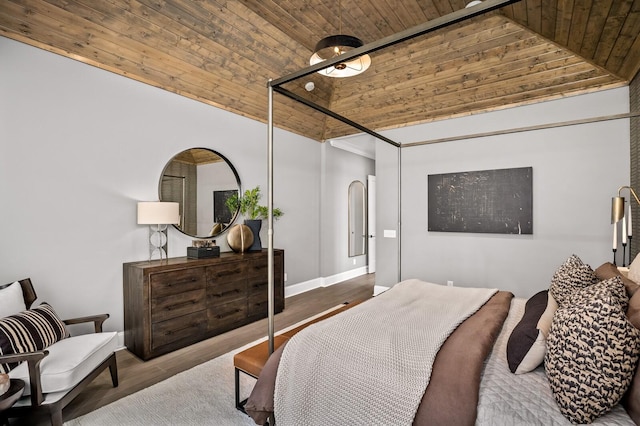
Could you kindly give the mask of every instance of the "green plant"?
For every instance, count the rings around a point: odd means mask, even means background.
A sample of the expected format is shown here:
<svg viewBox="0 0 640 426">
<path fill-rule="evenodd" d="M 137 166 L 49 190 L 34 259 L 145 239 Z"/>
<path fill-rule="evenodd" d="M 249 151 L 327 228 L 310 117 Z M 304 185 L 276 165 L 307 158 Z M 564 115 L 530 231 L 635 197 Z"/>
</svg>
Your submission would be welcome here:
<svg viewBox="0 0 640 426">
<path fill-rule="evenodd" d="M 253 220 L 265 220 L 268 216 L 268 207 L 258 204 L 261 197 L 260 188 L 258 185 L 252 189 L 245 190 L 244 194 L 240 198 L 236 193 L 227 199 L 226 204 L 232 213 L 239 209 L 240 212 L 245 218 Z M 276 219 L 280 217 L 284 214 L 279 208 L 273 208 L 273 217 Z"/>
</svg>

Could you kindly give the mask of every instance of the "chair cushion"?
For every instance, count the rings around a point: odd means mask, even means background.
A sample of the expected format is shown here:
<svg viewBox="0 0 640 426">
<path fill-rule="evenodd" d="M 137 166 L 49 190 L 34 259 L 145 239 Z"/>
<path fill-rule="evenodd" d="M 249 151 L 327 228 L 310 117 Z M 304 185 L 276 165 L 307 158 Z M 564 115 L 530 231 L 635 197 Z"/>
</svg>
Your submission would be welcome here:
<svg viewBox="0 0 640 426">
<path fill-rule="evenodd" d="M 17 281 L 1 289 L 0 290 L 0 319 L 26 310 L 22 288 L 19 282 Z"/>
<path fill-rule="evenodd" d="M 47 303 L 43 303 L 37 307 L 0 319 L 0 353 L 3 355 L 31 352 L 41 350 L 64 338 L 67 334 L 66 328 L 64 324 L 58 317 L 53 309 Z M 0 364 L 0 373 L 7 373 L 17 366 L 18 362 L 8 364 Z"/>
<path fill-rule="evenodd" d="M 59 341 L 47 348 L 49 354 L 40 362 L 42 388 L 44 393 L 63 391 L 70 389 L 78 383 L 114 352 L 118 348 L 117 332 L 104 332 L 70 337 Z M 28 366 L 25 361 L 9 373 L 11 379 L 21 379 L 25 381 L 24 395 L 30 395 Z"/>
</svg>

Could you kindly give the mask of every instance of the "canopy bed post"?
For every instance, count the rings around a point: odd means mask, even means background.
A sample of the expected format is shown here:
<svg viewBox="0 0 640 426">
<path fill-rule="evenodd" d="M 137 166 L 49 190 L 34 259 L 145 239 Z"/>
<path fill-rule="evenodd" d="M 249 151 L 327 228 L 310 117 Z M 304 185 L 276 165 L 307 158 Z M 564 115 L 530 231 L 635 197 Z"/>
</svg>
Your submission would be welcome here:
<svg viewBox="0 0 640 426">
<path fill-rule="evenodd" d="M 268 197 L 267 205 L 268 209 L 268 322 L 269 354 L 274 353 L 274 267 L 273 263 L 274 259 L 273 230 L 273 89 L 270 83 L 270 78 L 268 86 L 268 118 L 267 133 L 268 145 L 267 149 Z"/>
</svg>

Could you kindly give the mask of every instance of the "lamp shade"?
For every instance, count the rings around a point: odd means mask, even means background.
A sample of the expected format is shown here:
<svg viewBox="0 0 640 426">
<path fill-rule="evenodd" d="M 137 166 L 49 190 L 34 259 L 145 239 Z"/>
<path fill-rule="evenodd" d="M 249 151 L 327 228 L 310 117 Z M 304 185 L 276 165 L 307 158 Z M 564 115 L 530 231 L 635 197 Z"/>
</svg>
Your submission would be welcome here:
<svg viewBox="0 0 640 426">
<path fill-rule="evenodd" d="M 140 224 L 154 225 L 167 224 L 177 224 L 180 222 L 179 203 L 175 202 L 139 202 L 137 208 L 137 223 Z"/>
<path fill-rule="evenodd" d="M 617 196 L 612 198 L 611 218 L 611 224 L 616 223 L 621 220 L 624 216 L 624 209 L 625 201 L 624 197 Z"/>
</svg>

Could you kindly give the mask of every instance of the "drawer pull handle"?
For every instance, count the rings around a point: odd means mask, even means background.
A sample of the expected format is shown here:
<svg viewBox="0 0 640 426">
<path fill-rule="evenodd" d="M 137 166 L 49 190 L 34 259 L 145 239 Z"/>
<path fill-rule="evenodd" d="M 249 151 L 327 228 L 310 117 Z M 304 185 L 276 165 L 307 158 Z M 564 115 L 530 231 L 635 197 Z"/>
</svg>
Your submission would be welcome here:
<svg viewBox="0 0 640 426">
<path fill-rule="evenodd" d="M 173 330 L 169 330 L 164 333 L 166 335 L 164 336 L 169 336 L 175 333 L 194 328 L 198 326 L 200 324 L 196 323 L 191 323 L 193 324 L 189 324 L 182 328 Z"/>
<path fill-rule="evenodd" d="M 239 293 L 241 292 L 237 289 L 233 289 L 235 290 L 225 291 L 227 292 L 221 292 L 214 294 L 215 297 L 219 297 L 220 298 L 226 295 Z"/>
<path fill-rule="evenodd" d="M 172 282 L 166 283 L 164 284 L 168 287 L 172 287 L 177 285 L 181 285 L 189 283 L 196 282 L 198 278 L 194 277 L 190 277 L 192 278 L 186 281 Z"/>
<path fill-rule="evenodd" d="M 178 309 L 184 306 L 192 305 L 198 303 L 194 300 L 190 300 L 185 302 L 167 306 L 165 309 L 165 310 L 170 311 L 176 309 Z"/>
<path fill-rule="evenodd" d="M 230 275 L 235 275 L 241 272 L 239 269 L 235 269 L 233 270 L 225 271 L 221 271 L 216 274 L 218 277 L 222 277 Z"/>
<path fill-rule="evenodd" d="M 263 287 L 268 285 L 268 283 L 266 282 L 259 282 L 261 283 L 257 283 L 253 284 L 253 288 L 258 288 Z"/>
<path fill-rule="evenodd" d="M 217 319 L 223 319 L 230 316 L 234 315 L 242 311 L 240 309 L 236 309 L 233 311 L 228 313 L 215 315 Z"/>
</svg>

